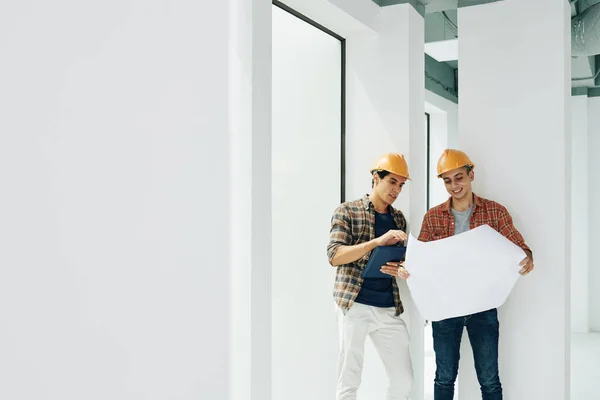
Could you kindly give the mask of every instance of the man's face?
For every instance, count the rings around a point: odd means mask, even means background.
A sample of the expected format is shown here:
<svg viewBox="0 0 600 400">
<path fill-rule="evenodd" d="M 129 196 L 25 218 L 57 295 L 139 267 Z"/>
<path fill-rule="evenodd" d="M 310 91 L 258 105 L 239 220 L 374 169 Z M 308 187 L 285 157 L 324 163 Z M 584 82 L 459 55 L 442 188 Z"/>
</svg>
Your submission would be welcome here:
<svg viewBox="0 0 600 400">
<path fill-rule="evenodd" d="M 398 197 L 407 179 L 404 177 L 394 174 L 390 173 L 382 179 L 376 174 L 374 175 L 375 189 L 376 193 L 385 203 L 390 205 L 394 203 Z"/>
<path fill-rule="evenodd" d="M 442 174 L 442 178 L 444 182 L 447 192 L 455 199 L 460 200 L 466 196 L 470 196 L 472 192 L 472 188 L 471 184 L 474 178 L 474 172 L 471 170 L 468 174 L 466 166 L 461 168 L 455 169 Z"/>
</svg>

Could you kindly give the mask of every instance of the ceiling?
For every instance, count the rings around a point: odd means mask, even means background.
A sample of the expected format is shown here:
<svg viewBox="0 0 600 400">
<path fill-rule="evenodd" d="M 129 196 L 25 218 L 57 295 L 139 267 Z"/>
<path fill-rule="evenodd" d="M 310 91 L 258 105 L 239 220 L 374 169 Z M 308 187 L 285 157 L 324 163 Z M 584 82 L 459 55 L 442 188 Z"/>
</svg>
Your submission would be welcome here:
<svg viewBox="0 0 600 400">
<path fill-rule="evenodd" d="M 600 56 L 596 54 L 595 55 L 585 56 L 572 56 L 572 88 L 583 87 L 588 88 L 597 86 L 600 82 L 597 74 L 600 69 Z M 591 7 L 600 3 L 600 0 L 579 0 L 571 2 L 571 14 L 572 18 L 580 15 Z M 597 25 L 592 28 L 599 30 L 596 36 L 600 37 L 600 25 Z"/>
<path fill-rule="evenodd" d="M 402 3 L 410 3 L 425 16 L 425 33 L 426 51 L 431 57 L 426 56 L 426 84 L 428 79 L 446 83 L 442 86 L 454 96 L 457 96 L 457 87 L 451 88 L 449 71 L 454 71 L 454 77 L 459 64 L 456 41 L 459 40 L 459 30 L 457 14 L 457 8 L 464 6 L 486 3 L 502 0 L 372 0 L 382 7 Z M 600 87 L 600 55 L 596 54 L 572 56 L 572 87 L 579 91 L 594 88 Z M 572 18 L 582 14 L 591 7 L 600 3 L 600 0 L 570 0 Z M 600 39 L 600 23 L 595 25 L 589 24 L 585 28 L 597 30 L 594 38 Z"/>
</svg>

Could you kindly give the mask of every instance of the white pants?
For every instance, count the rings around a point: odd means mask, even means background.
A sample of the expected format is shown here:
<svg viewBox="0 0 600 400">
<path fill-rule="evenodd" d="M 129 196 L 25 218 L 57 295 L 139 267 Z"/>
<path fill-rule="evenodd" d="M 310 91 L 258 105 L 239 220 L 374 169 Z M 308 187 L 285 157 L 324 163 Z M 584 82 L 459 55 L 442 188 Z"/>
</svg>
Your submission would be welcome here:
<svg viewBox="0 0 600 400">
<path fill-rule="evenodd" d="M 338 317 L 340 348 L 337 390 L 336 400 L 355 400 L 357 396 L 357 391 L 360 385 L 363 366 L 365 341 L 368 334 L 384 364 L 389 381 L 386 400 L 405 400 L 410 398 L 413 375 L 412 366 L 409 351 L 409 334 L 405 323 L 400 316 L 395 315 L 395 308 L 379 308 L 358 303 L 354 303 L 352 307 L 345 313 L 338 307 Z"/>
</svg>

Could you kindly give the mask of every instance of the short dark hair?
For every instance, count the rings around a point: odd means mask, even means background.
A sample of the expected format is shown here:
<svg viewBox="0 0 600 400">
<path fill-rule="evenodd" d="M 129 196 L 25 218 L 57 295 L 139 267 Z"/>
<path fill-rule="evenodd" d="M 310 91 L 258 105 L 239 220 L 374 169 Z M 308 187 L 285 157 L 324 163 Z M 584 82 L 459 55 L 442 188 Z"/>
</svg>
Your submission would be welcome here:
<svg viewBox="0 0 600 400">
<path fill-rule="evenodd" d="M 374 172 L 373 176 L 376 174 L 383 180 L 385 177 L 386 176 L 390 174 L 390 172 L 388 171 L 383 170 L 379 170 Z M 374 179 L 372 179 L 372 188 L 374 185 Z"/>
<path fill-rule="evenodd" d="M 467 164 L 460 168 L 465 168 L 466 170 L 467 175 L 472 171 L 474 170 L 474 166 L 470 164 Z M 437 178 L 442 178 L 442 174 L 441 174 L 437 176 L 439 177 Z"/>
</svg>

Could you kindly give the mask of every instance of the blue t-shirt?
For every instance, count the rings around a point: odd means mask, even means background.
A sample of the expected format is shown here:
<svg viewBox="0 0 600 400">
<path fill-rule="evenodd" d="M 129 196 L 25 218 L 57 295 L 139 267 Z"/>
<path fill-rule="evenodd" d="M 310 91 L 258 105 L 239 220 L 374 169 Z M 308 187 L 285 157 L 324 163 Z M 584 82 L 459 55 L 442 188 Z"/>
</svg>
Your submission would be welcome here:
<svg viewBox="0 0 600 400">
<path fill-rule="evenodd" d="M 395 307 L 392 282 L 394 278 L 390 276 L 389 278 L 365 278 L 362 286 L 354 302 L 377 307 Z M 375 237 L 379 237 L 393 229 L 397 229 L 393 217 L 391 213 L 381 213 L 375 212 L 375 224 L 374 229 L 375 233 Z"/>
</svg>

